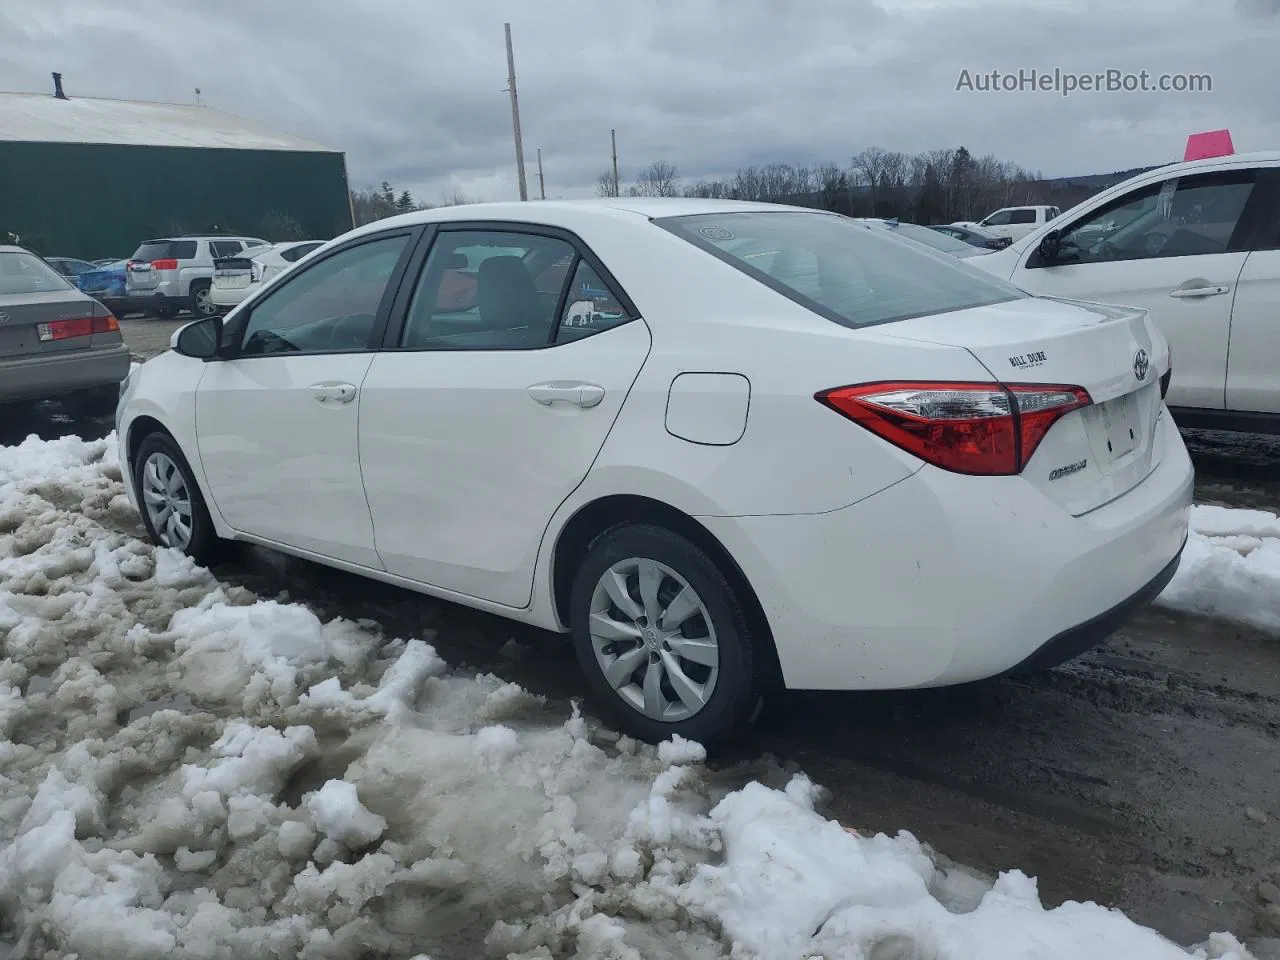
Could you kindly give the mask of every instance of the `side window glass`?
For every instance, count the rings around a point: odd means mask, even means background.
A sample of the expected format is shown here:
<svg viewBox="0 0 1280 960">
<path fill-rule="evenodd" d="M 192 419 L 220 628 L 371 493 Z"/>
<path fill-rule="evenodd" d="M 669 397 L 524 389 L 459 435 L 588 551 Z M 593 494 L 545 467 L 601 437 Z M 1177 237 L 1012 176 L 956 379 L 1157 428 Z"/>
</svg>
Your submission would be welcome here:
<svg viewBox="0 0 1280 960">
<path fill-rule="evenodd" d="M 987 226 L 998 226 L 1010 224 L 1011 211 L 1000 211 L 991 215 L 981 223 Z"/>
<path fill-rule="evenodd" d="M 1036 221 L 1036 211 L 1033 209 L 1018 209 L 1010 212 L 1009 224 L 1034 224 Z"/>
<path fill-rule="evenodd" d="M 211 254 L 215 258 L 230 257 L 240 252 L 243 246 L 237 241 L 210 241 Z"/>
<path fill-rule="evenodd" d="M 574 272 L 556 334 L 555 343 L 564 343 L 579 340 L 626 323 L 633 318 L 592 266 L 580 258 Z"/>
<path fill-rule="evenodd" d="M 409 349 L 459 350 L 530 349 L 549 345 L 564 282 L 576 252 L 566 241 L 542 235 L 498 231 L 444 230 L 435 239 L 410 302 L 400 346 Z"/>
<path fill-rule="evenodd" d="M 1122 261 L 1221 253 L 1225 252 L 1253 188 L 1252 174 L 1246 173 L 1214 174 L 1164 181 L 1133 192 L 1068 227 L 1062 238 L 1059 261 L 1075 263 Z"/>
<path fill-rule="evenodd" d="M 257 355 L 294 352 L 359 352 L 367 349 L 377 312 L 387 287 L 408 242 L 407 234 L 375 240 L 337 253 L 281 284 L 276 290 L 252 308 L 242 340 L 241 355 Z"/>
</svg>

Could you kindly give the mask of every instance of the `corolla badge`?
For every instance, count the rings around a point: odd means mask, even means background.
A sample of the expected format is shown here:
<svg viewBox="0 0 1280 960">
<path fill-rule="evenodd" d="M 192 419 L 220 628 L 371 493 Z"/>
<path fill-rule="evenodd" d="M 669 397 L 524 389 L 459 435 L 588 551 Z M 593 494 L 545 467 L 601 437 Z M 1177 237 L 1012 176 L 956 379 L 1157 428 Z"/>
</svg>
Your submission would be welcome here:
<svg viewBox="0 0 1280 960">
<path fill-rule="evenodd" d="M 1134 357 L 1133 364 L 1133 370 L 1136 377 L 1139 381 L 1145 380 L 1149 369 L 1149 358 L 1145 349 L 1139 348 Z"/>
</svg>

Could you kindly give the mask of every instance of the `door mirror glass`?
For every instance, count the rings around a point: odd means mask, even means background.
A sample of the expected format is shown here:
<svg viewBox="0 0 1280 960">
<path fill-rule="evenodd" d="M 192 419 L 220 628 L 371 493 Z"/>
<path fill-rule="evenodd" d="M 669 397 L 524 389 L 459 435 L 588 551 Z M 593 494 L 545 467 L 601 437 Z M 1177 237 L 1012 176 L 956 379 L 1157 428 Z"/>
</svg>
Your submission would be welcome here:
<svg viewBox="0 0 1280 960">
<path fill-rule="evenodd" d="M 1055 264 L 1059 256 L 1061 244 L 1061 233 L 1057 230 L 1051 230 L 1041 240 L 1038 250 L 1041 262 L 1046 266 Z"/>
<path fill-rule="evenodd" d="M 195 359 L 209 360 L 217 356 L 221 342 L 222 322 L 221 317 L 208 317 L 188 324 L 176 332 L 171 342 L 172 349 L 178 354 Z"/>
</svg>

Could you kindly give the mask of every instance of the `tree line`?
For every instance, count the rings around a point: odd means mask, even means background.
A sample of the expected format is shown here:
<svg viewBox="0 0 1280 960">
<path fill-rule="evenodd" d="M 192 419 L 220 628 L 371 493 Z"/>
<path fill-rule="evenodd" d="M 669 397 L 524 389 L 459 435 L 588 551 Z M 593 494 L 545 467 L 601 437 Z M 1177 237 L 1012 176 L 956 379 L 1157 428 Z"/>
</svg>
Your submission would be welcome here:
<svg viewBox="0 0 1280 960">
<path fill-rule="evenodd" d="M 389 182 L 384 181 L 377 187 L 351 191 L 351 204 L 355 225 L 360 226 L 394 215 L 432 208 L 438 204 L 418 202 L 408 190 L 396 191 Z M 442 197 L 439 207 L 478 202 L 458 189 Z"/>
<path fill-rule="evenodd" d="M 685 197 L 776 202 L 808 206 L 855 216 L 896 217 L 924 224 L 980 219 L 997 208 L 1010 205 L 1049 204 L 1067 208 L 1097 192 L 1099 185 L 1045 180 L 1040 174 L 990 155 L 975 157 L 964 146 L 931 150 L 914 154 L 871 147 L 853 155 L 847 165 L 831 162 L 811 166 L 780 163 L 740 168 L 732 177 L 683 182 L 675 165 L 659 160 L 641 169 L 631 184 L 620 183 L 611 169 L 599 175 L 596 185 L 597 196 Z"/>
</svg>

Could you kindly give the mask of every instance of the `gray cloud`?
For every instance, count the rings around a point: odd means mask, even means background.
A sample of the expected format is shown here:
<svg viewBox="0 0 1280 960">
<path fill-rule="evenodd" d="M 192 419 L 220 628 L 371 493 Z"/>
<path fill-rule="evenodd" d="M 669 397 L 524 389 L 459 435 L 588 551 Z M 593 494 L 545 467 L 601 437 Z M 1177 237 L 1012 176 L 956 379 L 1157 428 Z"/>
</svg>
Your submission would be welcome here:
<svg viewBox="0 0 1280 960">
<path fill-rule="evenodd" d="M 1280 110 L 1274 98 L 1274 57 L 1280 35 L 1279 0 L 931 0 L 635 0 L 625 3 L 560 0 L 518 3 L 484 0 L 446 5 L 421 0 L 170 1 L 141 7 L 116 0 L 7 0 L 0 8 L 0 89 L 45 90 L 50 70 L 62 70 L 70 94 L 189 102 L 197 86 L 208 104 L 347 151 L 352 181 L 370 184 L 386 179 L 431 202 L 455 188 L 493 200 L 516 195 L 501 23 L 512 22 L 530 185 L 535 185 L 534 150 L 542 147 L 550 196 L 586 195 L 609 162 L 609 128 L 617 128 L 624 178 L 655 158 L 676 163 L 686 181 L 725 173 L 750 162 L 844 160 L 868 144 L 911 151 L 962 144 L 1053 175 L 1102 171 L 1179 158 L 1187 132 L 1229 126 L 1239 150 L 1280 147 Z M 1078 73 L 1108 70 L 1211 74 L 1212 94 L 955 92 L 959 73 L 1057 68 Z"/>
</svg>

